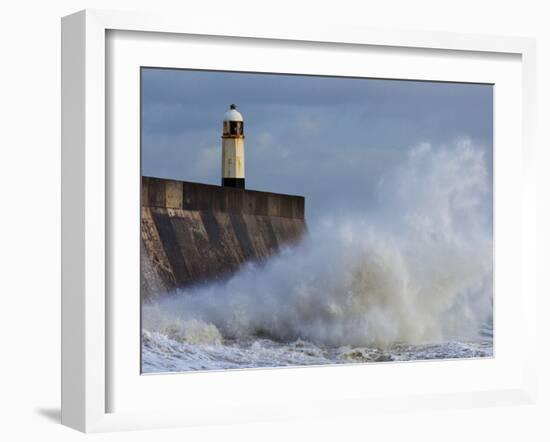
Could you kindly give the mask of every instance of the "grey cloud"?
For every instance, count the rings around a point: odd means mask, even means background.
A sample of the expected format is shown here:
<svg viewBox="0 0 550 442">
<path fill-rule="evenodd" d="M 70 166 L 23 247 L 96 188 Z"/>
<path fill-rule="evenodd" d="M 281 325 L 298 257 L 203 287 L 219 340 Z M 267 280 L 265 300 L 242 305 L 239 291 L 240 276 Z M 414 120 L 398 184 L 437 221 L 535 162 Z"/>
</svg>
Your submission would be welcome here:
<svg viewBox="0 0 550 442">
<path fill-rule="evenodd" d="M 245 117 L 247 186 L 251 188 L 306 195 L 309 217 L 314 218 L 330 210 L 369 209 L 375 202 L 373 191 L 383 172 L 403 161 L 410 146 L 426 141 L 436 144 L 448 143 L 459 137 L 468 137 L 485 148 L 492 167 L 492 86 L 488 85 L 294 76 L 155 69 L 143 69 L 142 77 L 142 174 L 147 175 L 219 184 L 221 117 L 230 103 L 235 102 Z"/>
</svg>

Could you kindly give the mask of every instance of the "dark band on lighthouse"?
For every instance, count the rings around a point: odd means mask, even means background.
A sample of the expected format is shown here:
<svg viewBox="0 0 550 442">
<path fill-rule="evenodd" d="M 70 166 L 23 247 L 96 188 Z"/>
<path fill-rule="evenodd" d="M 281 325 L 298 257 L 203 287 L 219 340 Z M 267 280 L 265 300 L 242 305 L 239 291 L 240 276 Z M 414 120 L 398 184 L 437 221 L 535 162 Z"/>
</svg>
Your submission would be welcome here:
<svg viewBox="0 0 550 442">
<path fill-rule="evenodd" d="M 245 189 L 245 169 L 244 146 L 244 121 L 242 115 L 238 112 L 235 104 L 232 104 L 224 116 L 222 140 L 222 186 L 241 188 Z"/>
</svg>

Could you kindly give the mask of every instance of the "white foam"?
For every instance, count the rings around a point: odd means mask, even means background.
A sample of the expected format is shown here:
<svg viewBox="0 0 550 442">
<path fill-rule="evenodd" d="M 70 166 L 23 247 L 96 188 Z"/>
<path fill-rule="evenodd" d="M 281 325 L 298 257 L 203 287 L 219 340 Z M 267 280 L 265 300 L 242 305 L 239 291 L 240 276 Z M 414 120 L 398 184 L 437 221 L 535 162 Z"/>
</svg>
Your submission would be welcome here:
<svg viewBox="0 0 550 442">
<path fill-rule="evenodd" d="M 167 337 L 181 344 L 222 344 L 225 338 L 242 342 L 262 336 L 283 343 L 306 341 L 317 348 L 311 353 L 333 362 L 334 356 L 326 357 L 322 349 L 348 347 L 389 348 L 398 344 L 423 345 L 453 341 L 458 335 L 464 340 L 476 339 L 481 326 L 492 315 L 492 241 L 491 196 L 483 151 L 468 140 L 460 140 L 439 150 L 425 143 L 411 150 L 404 165 L 388 174 L 378 185 L 379 209 L 375 214 L 338 214 L 310 226 L 309 235 L 299 247 L 285 250 L 262 266 L 249 265 L 226 282 L 178 292 L 143 308 L 144 329 Z"/>
</svg>

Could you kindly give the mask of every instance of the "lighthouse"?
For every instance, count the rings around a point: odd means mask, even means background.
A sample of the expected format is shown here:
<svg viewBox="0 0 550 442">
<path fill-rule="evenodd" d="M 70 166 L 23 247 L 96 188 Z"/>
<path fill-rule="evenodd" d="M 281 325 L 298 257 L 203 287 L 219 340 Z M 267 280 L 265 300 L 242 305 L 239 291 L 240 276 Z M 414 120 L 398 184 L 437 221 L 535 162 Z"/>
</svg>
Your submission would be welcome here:
<svg viewBox="0 0 550 442">
<path fill-rule="evenodd" d="M 244 147 L 244 123 L 242 115 L 238 112 L 235 104 L 231 104 L 230 109 L 224 114 L 222 141 L 222 186 L 245 189 L 245 170 Z"/>
</svg>

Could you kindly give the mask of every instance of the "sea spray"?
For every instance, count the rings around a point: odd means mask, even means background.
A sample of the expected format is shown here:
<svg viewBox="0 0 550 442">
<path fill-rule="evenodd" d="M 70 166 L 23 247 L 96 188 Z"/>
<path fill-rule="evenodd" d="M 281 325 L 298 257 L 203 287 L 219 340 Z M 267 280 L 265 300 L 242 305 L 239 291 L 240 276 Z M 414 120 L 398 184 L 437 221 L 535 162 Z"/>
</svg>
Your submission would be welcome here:
<svg viewBox="0 0 550 442">
<path fill-rule="evenodd" d="M 306 342 L 320 352 L 339 347 L 343 361 L 370 352 L 366 350 L 348 352 L 354 348 L 381 349 L 397 345 L 424 345 L 452 340 L 477 340 L 480 327 L 492 317 L 492 199 L 483 150 L 465 138 L 445 148 L 435 148 L 425 142 L 411 150 L 405 163 L 387 174 L 377 185 L 378 207 L 374 213 L 332 215 L 311 223 L 308 237 L 297 247 L 285 250 L 262 265 L 250 263 L 226 282 L 177 291 L 153 304 L 145 304 L 143 311 L 143 328 L 148 337 L 155 333 L 194 347 L 204 345 L 221 347 L 241 342 L 269 348 L 276 343 L 287 344 Z M 317 354 L 316 360 L 335 356 Z M 271 365 L 287 365 L 279 361 Z M 249 366 L 262 363 L 251 361 Z"/>
</svg>

